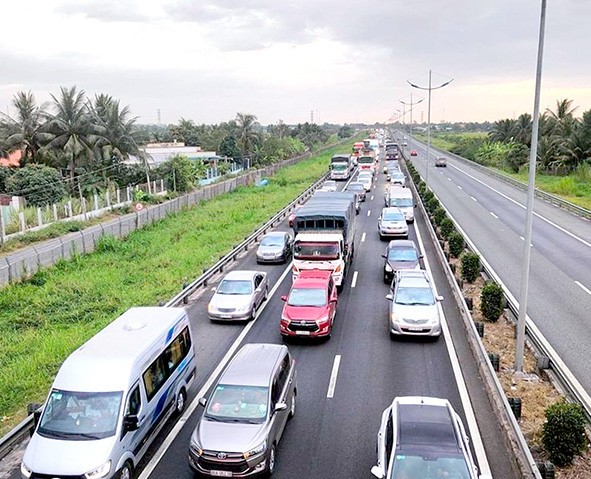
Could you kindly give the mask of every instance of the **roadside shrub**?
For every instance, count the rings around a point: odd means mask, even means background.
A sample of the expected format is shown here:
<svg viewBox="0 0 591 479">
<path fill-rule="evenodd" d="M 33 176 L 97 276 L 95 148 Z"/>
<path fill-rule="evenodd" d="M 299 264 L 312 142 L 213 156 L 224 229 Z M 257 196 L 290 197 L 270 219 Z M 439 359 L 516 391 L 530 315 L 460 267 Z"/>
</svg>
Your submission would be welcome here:
<svg viewBox="0 0 591 479">
<path fill-rule="evenodd" d="M 427 211 L 432 214 L 434 213 L 437 208 L 440 208 L 440 203 L 438 199 L 433 196 L 429 199 L 425 201 L 427 202 L 425 203 Z"/>
<path fill-rule="evenodd" d="M 477 278 L 479 274 L 480 270 L 480 259 L 478 254 L 471 252 L 465 252 L 461 257 L 461 271 L 462 279 L 472 284 Z"/>
<path fill-rule="evenodd" d="M 542 441 L 550 460 L 557 466 L 563 466 L 571 463 L 575 455 L 580 454 L 585 448 L 587 441 L 585 434 L 585 425 L 586 421 L 583 413 L 582 408 L 579 404 L 569 403 L 563 400 L 549 406 L 545 411 L 546 421 L 543 426 L 542 431 Z"/>
<path fill-rule="evenodd" d="M 424 183 L 420 182 L 417 187 L 417 191 L 418 191 L 420 197 L 423 197 L 424 193 L 425 193 L 426 187 Z"/>
<path fill-rule="evenodd" d="M 439 226 L 446 217 L 446 213 L 444 209 L 440 207 L 436 207 L 434 211 L 433 212 L 433 220 L 435 224 Z"/>
<path fill-rule="evenodd" d="M 432 191 L 427 189 L 426 190 L 424 196 L 424 202 L 427 204 L 430 200 L 434 198 L 434 195 Z"/>
<path fill-rule="evenodd" d="M 450 235 L 448 239 L 448 243 L 450 255 L 456 258 L 460 256 L 464 249 L 464 240 L 462 235 L 456 231 L 453 231 Z"/>
<path fill-rule="evenodd" d="M 481 311 L 488 322 L 497 322 L 503 312 L 504 296 L 502 288 L 498 283 L 492 281 L 486 283 L 481 292 Z"/>
<path fill-rule="evenodd" d="M 440 226 L 440 230 L 441 234 L 444 239 L 448 240 L 451 234 L 455 229 L 453 223 L 450 218 L 446 217 L 444 217 L 439 226 Z"/>
<path fill-rule="evenodd" d="M 16 196 L 23 196 L 26 200 L 28 206 L 43 206 L 56 203 L 66 196 L 66 190 L 60 174 L 58 170 L 45 165 L 35 164 L 30 164 L 14 172 L 6 181 L 6 188 L 9 194 Z"/>
</svg>

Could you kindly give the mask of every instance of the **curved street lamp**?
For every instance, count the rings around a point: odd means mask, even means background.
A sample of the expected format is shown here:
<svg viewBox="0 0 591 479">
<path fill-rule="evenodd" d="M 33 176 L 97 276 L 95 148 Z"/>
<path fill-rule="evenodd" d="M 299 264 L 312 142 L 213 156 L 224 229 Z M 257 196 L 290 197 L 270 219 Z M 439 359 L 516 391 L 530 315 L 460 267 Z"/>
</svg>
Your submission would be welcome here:
<svg viewBox="0 0 591 479">
<path fill-rule="evenodd" d="M 424 98 L 417 101 L 413 103 L 412 98 L 412 91 L 410 94 L 410 102 L 405 102 L 401 100 L 397 100 L 400 102 L 404 105 L 406 106 L 406 105 L 410 106 L 409 113 L 410 111 L 410 127 L 409 136 L 412 136 L 412 131 L 413 121 L 412 116 L 413 106 L 418 104 L 425 100 L 424 99 Z"/>
<path fill-rule="evenodd" d="M 431 106 L 431 91 L 433 90 L 440 89 L 446 86 L 452 82 L 453 78 L 446 82 L 438 86 L 434 87 L 432 85 L 432 72 L 433 71 L 429 70 L 429 80 L 428 87 L 424 87 L 414 84 L 407 80 L 411 87 L 423 90 L 428 90 L 428 133 L 427 152 L 427 156 L 426 175 L 425 182 L 428 187 L 428 175 L 429 171 L 430 151 L 430 134 L 431 124 L 430 120 Z"/>
</svg>

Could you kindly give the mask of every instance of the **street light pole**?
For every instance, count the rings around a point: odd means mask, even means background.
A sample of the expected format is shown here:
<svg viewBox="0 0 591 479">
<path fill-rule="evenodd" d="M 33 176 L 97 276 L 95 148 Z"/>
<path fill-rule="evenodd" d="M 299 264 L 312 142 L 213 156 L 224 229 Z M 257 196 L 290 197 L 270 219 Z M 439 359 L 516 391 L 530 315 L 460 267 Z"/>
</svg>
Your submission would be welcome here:
<svg viewBox="0 0 591 479">
<path fill-rule="evenodd" d="M 429 171 L 430 151 L 430 140 L 431 122 L 430 118 L 431 114 L 431 94 L 432 90 L 440 89 L 446 86 L 454 80 L 452 79 L 438 86 L 434 87 L 432 85 L 432 72 L 433 71 L 429 70 L 429 80 L 428 87 L 422 87 L 412 83 L 407 80 L 411 87 L 423 90 L 428 90 L 428 131 L 427 154 L 426 175 L 425 182 L 428 187 L 428 175 Z"/>
<path fill-rule="evenodd" d="M 529 162 L 528 193 L 527 197 L 526 218 L 525 238 L 523 250 L 522 270 L 518 317 L 515 360 L 515 372 L 523 372 L 523 364 L 525 333 L 525 325 L 527 313 L 527 309 L 529 282 L 529 274 L 531 250 L 534 193 L 539 127 L 541 86 L 545 28 L 546 6 L 548 0 L 542 0 L 536 75 L 534 106 L 531 144 Z"/>
<path fill-rule="evenodd" d="M 410 94 L 410 103 L 407 103 L 401 100 L 397 100 L 400 102 L 405 105 L 409 105 L 410 107 L 410 127 L 409 136 L 412 136 L 412 131 L 413 121 L 412 116 L 413 106 L 422 102 L 425 99 L 422 99 L 418 101 L 413 103 L 412 98 L 412 91 Z"/>
</svg>

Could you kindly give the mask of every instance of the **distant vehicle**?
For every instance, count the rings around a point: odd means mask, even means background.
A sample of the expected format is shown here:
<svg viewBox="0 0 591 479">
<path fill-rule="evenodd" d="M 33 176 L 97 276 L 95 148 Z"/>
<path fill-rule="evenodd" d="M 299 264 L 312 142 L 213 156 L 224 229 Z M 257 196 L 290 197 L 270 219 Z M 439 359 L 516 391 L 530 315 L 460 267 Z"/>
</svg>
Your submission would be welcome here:
<svg viewBox="0 0 591 479">
<path fill-rule="evenodd" d="M 386 149 L 385 158 L 387 160 L 398 160 L 399 158 L 399 154 L 398 149 L 399 148 L 396 147 L 392 148 Z"/>
<path fill-rule="evenodd" d="M 395 273 L 393 284 L 394 290 L 385 297 L 391 301 L 389 315 L 389 327 L 391 339 L 404 335 L 411 336 L 423 336 L 437 339 L 441 334 L 441 319 L 437 303 L 443 300 L 443 296 L 436 296 L 425 270 L 400 270 Z"/>
<path fill-rule="evenodd" d="M 330 180 L 347 180 L 350 176 L 353 169 L 353 165 L 351 160 L 351 156 L 347 154 L 338 154 L 340 155 L 335 155 L 331 158 L 330 169 Z M 336 190 L 336 182 L 335 184 L 335 192 Z"/>
<path fill-rule="evenodd" d="M 285 345 L 258 343 L 248 343 L 240 349 L 225 369 L 213 387 L 209 399 L 200 398 L 199 403 L 204 406 L 204 410 L 191 437 L 188 457 L 191 468 L 201 475 L 215 477 L 232 477 L 271 476 L 275 469 L 277 448 L 288 420 L 296 413 L 297 373 L 295 363 Z"/>
<path fill-rule="evenodd" d="M 180 416 L 186 406 L 187 394 L 196 372 L 196 361 L 189 320 L 183 308 L 133 307 L 113 321 L 71 354 L 60 367 L 36 424 L 21 463 L 21 477 L 26 478 L 131 478 L 138 464 L 171 415 Z"/>
<path fill-rule="evenodd" d="M 384 166 L 383 171 L 383 172 L 387 174 L 388 172 L 388 170 L 392 169 L 399 170 L 399 161 L 397 160 L 387 160 Z"/>
<path fill-rule="evenodd" d="M 369 172 L 361 172 L 357 177 L 356 181 L 363 184 L 364 187 L 367 193 L 370 191 L 373 183 L 373 174 Z"/>
<path fill-rule="evenodd" d="M 493 479 L 487 475 L 479 475 L 470 450 L 469 440 L 461 420 L 447 399 L 424 397 L 396 397 L 391 404 L 383 413 L 377 437 L 377 465 L 371 469 L 371 473 L 378 479 L 420 478 L 477 479 Z"/>
<path fill-rule="evenodd" d="M 352 153 L 355 157 L 359 156 L 361 151 L 364 147 L 364 142 L 355 142 L 352 148 Z"/>
<path fill-rule="evenodd" d="M 391 184 L 391 185 L 395 185 L 406 186 L 406 178 L 404 174 L 400 171 L 396 171 L 392 171 L 389 176 L 390 176 L 389 180 Z"/>
<path fill-rule="evenodd" d="M 213 321 L 237 321 L 250 320 L 254 319 L 257 310 L 268 297 L 268 284 L 267 273 L 260 271 L 254 271 L 237 270 L 227 273 L 218 286 L 208 305 L 208 316 Z"/>
<path fill-rule="evenodd" d="M 336 313 L 338 297 L 337 290 L 330 271 L 322 270 L 307 270 L 302 272 L 292 285 L 289 295 L 280 297 L 285 303 L 281 316 L 280 331 L 284 338 L 297 336 L 318 337 L 330 337 Z"/>
<path fill-rule="evenodd" d="M 446 167 L 447 165 L 447 159 L 444 157 L 437 157 L 435 161 L 435 166 L 438 167 Z"/>
<path fill-rule="evenodd" d="M 381 255 L 385 259 L 384 264 L 384 271 L 383 275 L 385 283 L 390 284 L 396 271 L 410 269 L 419 269 L 420 265 L 419 261 L 422 256 L 419 252 L 413 240 L 391 240 L 388 245 L 385 254 Z"/>
<path fill-rule="evenodd" d="M 364 184 L 360 182 L 351 182 L 344 191 L 351 191 L 357 194 L 358 197 L 360 202 L 365 202 L 366 198 L 366 192 Z"/>
<path fill-rule="evenodd" d="M 393 174 L 400 173 L 399 165 L 396 163 L 389 167 L 386 173 L 386 181 L 389 182 L 390 182 Z"/>
<path fill-rule="evenodd" d="M 358 157 L 358 165 L 359 171 L 368 171 L 373 174 L 375 171 L 376 158 L 373 150 L 369 150 L 369 152 L 365 151 L 363 154 Z"/>
<path fill-rule="evenodd" d="M 257 263 L 265 263 L 286 262 L 292 254 L 293 238 L 291 234 L 287 232 L 277 231 L 275 232 L 267 233 L 261 240 L 257 249 L 256 256 Z"/>
<path fill-rule="evenodd" d="M 417 151 L 413 149 L 413 150 L 410 151 L 410 156 L 417 156 Z"/>
<path fill-rule="evenodd" d="M 414 208 L 416 207 L 411 189 L 398 186 L 393 186 L 387 189 L 385 200 L 385 206 L 397 206 L 404 214 L 408 223 L 414 222 Z"/>
<path fill-rule="evenodd" d="M 319 191 L 336 192 L 337 190 L 337 185 L 336 181 L 332 180 L 326 180 L 323 184 L 319 190 Z"/>
<path fill-rule="evenodd" d="M 397 237 L 408 238 L 408 227 L 403 213 L 397 207 L 387 207 L 382 209 L 382 211 L 378 219 L 378 229 L 380 237 L 382 240 L 387 237 Z"/>
</svg>

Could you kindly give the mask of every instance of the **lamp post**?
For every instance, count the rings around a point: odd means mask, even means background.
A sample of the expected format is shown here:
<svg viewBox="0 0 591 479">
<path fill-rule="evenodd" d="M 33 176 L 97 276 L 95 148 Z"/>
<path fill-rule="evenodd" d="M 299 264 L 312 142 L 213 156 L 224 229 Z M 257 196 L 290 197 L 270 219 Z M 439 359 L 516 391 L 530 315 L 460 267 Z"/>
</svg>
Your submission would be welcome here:
<svg viewBox="0 0 591 479">
<path fill-rule="evenodd" d="M 538 140 L 539 126 L 539 109 L 541 90 L 542 69 L 545 31 L 545 21 L 547 0 L 542 0 L 536 75 L 533 119 L 531 144 L 529 162 L 528 193 L 527 197 L 525 238 L 523 250 L 522 269 L 518 316 L 515 361 L 515 372 L 522 373 L 523 365 L 524 345 L 529 283 L 529 273 L 532 232 L 533 208 Z"/>
<path fill-rule="evenodd" d="M 429 70 L 429 80 L 428 87 L 422 87 L 407 81 L 411 87 L 423 90 L 428 90 L 428 135 L 427 150 L 427 154 L 426 175 L 425 182 L 428 186 L 429 160 L 430 162 L 430 137 L 431 123 L 430 119 L 431 109 L 431 94 L 432 90 L 440 89 L 446 86 L 454 80 L 452 79 L 438 86 L 434 87 L 432 85 L 432 72 L 433 71 Z"/>
<path fill-rule="evenodd" d="M 405 101 L 399 100 L 397 100 L 405 105 L 409 105 L 410 107 L 410 127 L 409 136 L 412 136 L 412 131 L 413 121 L 412 116 L 413 106 L 422 102 L 425 99 L 422 99 L 418 101 L 413 103 L 412 98 L 412 91 L 410 94 L 410 102 L 408 103 L 403 102 Z"/>
</svg>

